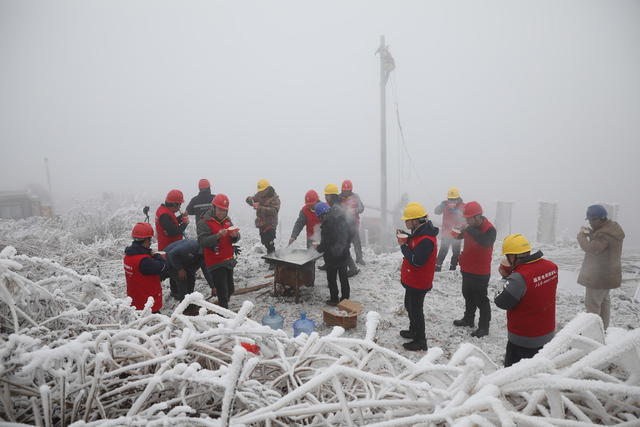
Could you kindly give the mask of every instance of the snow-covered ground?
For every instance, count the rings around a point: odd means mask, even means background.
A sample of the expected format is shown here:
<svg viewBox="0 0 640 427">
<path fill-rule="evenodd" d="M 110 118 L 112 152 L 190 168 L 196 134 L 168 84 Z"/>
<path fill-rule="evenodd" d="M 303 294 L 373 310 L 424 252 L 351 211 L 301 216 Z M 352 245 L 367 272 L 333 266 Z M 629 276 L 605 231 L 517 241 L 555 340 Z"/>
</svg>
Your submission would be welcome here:
<svg viewBox="0 0 640 427">
<path fill-rule="evenodd" d="M 125 297 L 126 293 L 121 259 L 124 248 L 129 244 L 130 226 L 140 220 L 139 209 L 133 206 L 122 207 L 112 212 L 98 201 L 92 201 L 56 219 L 32 218 L 18 221 L 0 220 L 0 247 L 11 244 L 20 252 L 52 259 L 83 274 L 93 274 L 108 282 L 114 296 Z M 408 327 L 408 319 L 403 306 L 403 289 L 399 282 L 400 251 L 376 254 L 370 248 L 364 248 L 367 266 L 361 267 L 361 273 L 350 279 L 351 299 L 362 303 L 367 311 L 375 311 L 382 315 L 377 337 L 380 344 L 416 360 L 421 355 L 403 350 L 401 344 L 406 341 L 398 336 L 398 330 Z M 503 311 L 492 305 L 492 319 L 489 337 L 477 338 L 469 337 L 470 329 L 452 327 L 452 320 L 462 317 L 464 302 L 461 293 L 461 277 L 459 271 L 437 273 L 432 290 L 425 299 L 425 314 L 429 347 L 442 347 L 446 355 L 453 354 L 461 343 L 470 342 L 482 348 L 497 363 L 501 363 L 506 343 L 506 317 Z M 271 292 L 259 291 L 231 298 L 230 309 L 237 310 L 245 299 L 256 305 L 252 314 L 257 320 L 272 306 L 285 317 L 285 329 L 292 335 L 292 325 L 302 311 L 315 321 L 319 334 L 326 334 L 331 329 L 322 323 L 322 309 L 328 297 L 327 281 L 324 272 L 317 270 L 315 287 L 303 287 L 301 302 L 295 303 L 293 297 L 272 297 Z M 582 259 L 582 252 L 575 242 L 564 242 L 553 246 L 547 245 L 540 247 L 547 258 L 559 265 L 560 271 L 557 301 L 557 320 L 559 329 L 583 309 L 584 288 L 575 282 Z M 631 329 L 640 327 L 640 301 L 633 301 L 633 296 L 640 282 L 640 252 L 625 250 L 623 254 L 624 278 L 622 287 L 611 292 L 612 310 L 611 326 Z M 265 254 L 255 227 L 250 224 L 240 224 L 242 235 L 240 243 L 242 249 L 235 272 L 236 288 L 270 282 L 270 272 L 261 257 Z M 494 247 L 494 268 L 489 291 L 490 298 L 500 291 L 502 285 L 497 272 L 499 242 Z M 163 313 L 170 313 L 177 303 L 168 296 L 168 281 L 165 281 L 164 304 Z M 210 292 L 200 272 L 195 289 L 208 297 Z M 347 331 L 348 336 L 361 336 L 364 328 L 362 320 L 354 330 Z M 279 241 L 283 242 L 291 231 L 278 229 Z M 302 248 L 304 239 L 302 235 L 293 246 Z M 195 237 L 194 225 L 189 225 L 188 235 Z"/>
<path fill-rule="evenodd" d="M 110 295 L 95 294 L 99 299 L 122 298 L 126 296 L 122 266 L 122 252 L 129 243 L 130 228 L 139 218 L 138 208 L 124 207 L 112 212 L 97 202 L 54 219 L 0 220 L 0 248 L 13 245 L 19 253 L 45 258 L 84 275 L 92 275 Z M 366 265 L 357 276 L 350 279 L 352 300 L 362 303 L 367 311 L 376 311 L 379 315 L 375 343 L 417 363 L 425 356 L 425 352 L 410 352 L 403 349 L 402 343 L 406 341 L 398 336 L 398 330 L 407 328 L 408 320 L 403 305 L 403 290 L 399 283 L 400 251 L 376 254 L 369 248 L 365 248 Z M 443 358 L 449 359 L 467 342 L 483 350 L 496 365 L 501 366 L 506 344 L 506 318 L 504 312 L 492 305 L 492 319 L 489 337 L 479 338 L 470 337 L 471 328 L 454 328 L 452 321 L 462 316 L 464 304 L 460 289 L 461 279 L 459 271 L 437 273 L 432 291 L 425 298 L 425 313 L 429 348 L 441 347 Z M 303 287 L 301 302 L 295 303 L 292 297 L 273 296 L 270 288 L 230 298 L 230 310 L 238 312 L 246 300 L 255 306 L 247 315 L 258 323 L 270 305 L 285 317 L 285 331 L 291 337 L 293 323 L 303 311 L 318 324 L 316 330 L 323 337 L 333 330 L 322 322 L 322 309 L 328 296 L 325 273 L 317 270 L 315 287 Z M 560 265 L 560 283 L 557 300 L 557 322 L 559 331 L 583 310 L 583 288 L 575 283 L 583 254 L 574 242 L 541 247 L 546 257 Z M 640 281 L 640 253 L 625 250 L 624 255 L 624 286 L 611 292 L 612 314 L 610 334 L 640 328 L 640 303 L 632 298 Z M 242 249 L 235 272 L 236 289 L 271 282 L 270 271 L 261 257 L 264 253 L 256 229 L 249 224 L 240 224 L 242 236 L 240 243 Z M 25 261 L 34 265 L 25 272 L 27 278 L 34 281 L 44 280 L 50 275 L 64 276 L 62 269 L 53 270 L 31 261 Z M 345 331 L 343 337 L 359 339 L 367 335 L 366 315 L 361 315 L 356 328 Z M 162 314 L 170 315 L 178 304 L 168 297 L 168 283 L 165 283 L 165 299 Z M 503 286 L 495 273 L 491 281 L 489 293 L 491 297 Z M 211 294 L 205 280 L 199 277 L 195 289 L 205 296 Z M 4 323 L 9 321 L 9 317 L 2 317 L 3 333 L 9 329 Z M 279 230 L 280 235 L 288 236 L 289 230 Z M 494 262 L 500 254 L 496 243 Z M 302 247 L 301 237 L 294 247 Z"/>
</svg>

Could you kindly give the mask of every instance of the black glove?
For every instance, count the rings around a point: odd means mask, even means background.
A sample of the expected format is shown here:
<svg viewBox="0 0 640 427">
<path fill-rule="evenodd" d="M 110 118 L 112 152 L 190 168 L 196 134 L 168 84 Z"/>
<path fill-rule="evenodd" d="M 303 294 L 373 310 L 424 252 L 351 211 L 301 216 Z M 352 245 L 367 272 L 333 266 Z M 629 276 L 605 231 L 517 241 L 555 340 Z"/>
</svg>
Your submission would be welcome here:
<svg viewBox="0 0 640 427">
<path fill-rule="evenodd" d="M 249 196 L 248 196 L 245 201 L 247 201 L 245 202 L 251 206 L 255 203 L 254 202 L 253 197 Z"/>
<path fill-rule="evenodd" d="M 242 249 L 238 246 L 233 246 L 234 253 L 235 255 L 239 255 L 241 253 Z"/>
</svg>

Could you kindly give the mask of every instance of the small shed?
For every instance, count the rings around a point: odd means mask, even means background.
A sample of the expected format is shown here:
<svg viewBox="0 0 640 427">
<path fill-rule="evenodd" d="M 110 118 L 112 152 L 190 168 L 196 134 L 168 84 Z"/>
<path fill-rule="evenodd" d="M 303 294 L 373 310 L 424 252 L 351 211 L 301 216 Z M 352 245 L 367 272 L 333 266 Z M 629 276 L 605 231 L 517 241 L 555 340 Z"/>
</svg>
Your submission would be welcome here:
<svg viewBox="0 0 640 427">
<path fill-rule="evenodd" d="M 0 191 L 0 218 L 7 219 L 20 219 L 35 216 L 43 215 L 43 213 L 50 212 L 50 208 L 44 207 L 39 199 L 26 192 L 14 191 Z"/>
</svg>

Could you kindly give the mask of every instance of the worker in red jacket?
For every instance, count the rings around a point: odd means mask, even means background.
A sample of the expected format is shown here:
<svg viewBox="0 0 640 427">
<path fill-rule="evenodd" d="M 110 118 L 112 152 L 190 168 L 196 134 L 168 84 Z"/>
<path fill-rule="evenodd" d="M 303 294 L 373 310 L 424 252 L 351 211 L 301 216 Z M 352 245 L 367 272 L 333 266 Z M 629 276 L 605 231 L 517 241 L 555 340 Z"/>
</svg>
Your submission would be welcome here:
<svg viewBox="0 0 640 427">
<path fill-rule="evenodd" d="M 169 191 L 165 199 L 165 203 L 160 205 L 156 211 L 155 221 L 158 243 L 158 250 L 162 251 L 170 244 L 183 238 L 185 230 L 189 222 L 188 214 L 176 215 L 176 212 L 179 212 L 181 204 L 184 203 L 183 193 L 179 190 L 174 189 Z M 175 299 L 179 300 L 180 296 L 177 283 L 173 278 L 170 278 L 170 295 Z"/>
<path fill-rule="evenodd" d="M 152 312 L 157 313 L 162 307 L 163 301 L 162 297 L 161 276 L 165 274 L 166 270 L 166 264 L 164 259 L 157 253 L 153 254 L 150 247 L 152 238 L 154 235 L 153 227 L 147 223 L 138 223 L 133 228 L 131 234 L 133 241 L 131 245 L 125 249 L 125 255 L 123 259 L 127 289 L 127 294 L 132 300 L 132 306 L 135 306 L 138 311 L 143 309 L 149 297 L 153 298 Z"/>
<path fill-rule="evenodd" d="M 228 216 L 229 200 L 227 196 L 219 193 L 213 198 L 211 209 L 203 214 L 197 224 L 198 242 L 203 251 L 205 264 L 211 276 L 217 293 L 218 303 L 221 307 L 228 308 L 229 297 L 234 293 L 234 284 L 233 273 L 236 262 L 233 244 L 240 239 L 239 230 L 233 224 Z"/>
<path fill-rule="evenodd" d="M 314 241 L 317 242 L 320 240 L 320 227 L 321 221 L 317 216 L 313 210 L 314 205 L 319 202 L 319 198 L 318 193 L 312 189 L 305 194 L 305 204 L 300 210 L 298 218 L 295 222 L 289 242 L 289 246 L 295 241 L 304 227 L 306 227 L 307 242 L 306 240 L 307 249 L 311 247 Z"/>
<path fill-rule="evenodd" d="M 495 302 L 498 307 L 507 310 L 507 319 L 508 339 L 505 357 L 504 366 L 508 367 L 524 358 L 531 358 L 547 343 L 554 337 L 556 326 L 556 291 L 558 283 L 558 266 L 552 262 L 542 258 L 543 254 L 540 250 L 531 255 L 531 246 L 528 240 L 521 234 L 513 234 L 506 237 L 503 242 L 502 251 L 507 259 L 509 266 L 508 271 L 500 270 L 507 275 L 503 291 L 495 297 Z"/>
<path fill-rule="evenodd" d="M 462 276 L 462 293 L 465 300 L 465 310 L 463 318 L 452 322 L 456 326 L 465 326 L 474 327 L 474 321 L 476 309 L 480 312 L 478 328 L 470 334 L 478 338 L 488 335 L 491 316 L 491 309 L 489 300 L 487 296 L 487 290 L 490 278 L 493 247 L 496 237 L 496 229 L 483 214 L 482 208 L 478 202 L 473 201 L 466 204 L 462 212 L 467 224 L 460 229 L 454 229 L 451 233 L 455 238 L 464 240 L 464 247 L 460 259 L 460 265 Z"/>
<path fill-rule="evenodd" d="M 440 238 L 440 248 L 437 258 L 436 271 L 439 272 L 450 248 L 452 249 L 452 254 L 450 262 L 449 270 L 456 270 L 458 263 L 461 247 L 461 240 L 456 239 L 451 237 L 451 229 L 463 226 L 465 222 L 463 215 L 464 204 L 457 187 L 451 187 L 447 193 L 447 200 L 442 201 L 435 209 L 434 213 L 438 215 L 443 214 Z"/>
<path fill-rule="evenodd" d="M 426 293 L 431 290 L 436 266 L 437 242 L 438 228 L 434 226 L 428 218 L 427 212 L 420 203 L 409 203 L 404 209 L 402 220 L 410 231 L 410 234 L 397 229 L 397 236 L 403 256 L 401 271 L 401 283 L 405 290 L 404 305 L 408 313 L 410 324 L 409 330 L 400 330 L 400 336 L 413 341 L 403 344 L 404 348 L 411 351 L 427 350 L 424 313 L 424 300 Z"/>
<path fill-rule="evenodd" d="M 182 239 L 184 231 L 189 223 L 189 219 L 187 213 L 176 216 L 176 212 L 179 212 L 181 204 L 184 203 L 183 193 L 179 190 L 174 189 L 169 191 L 165 199 L 165 203 L 160 205 L 156 212 L 155 221 L 156 229 L 158 236 L 158 250 L 161 251 L 171 243 Z"/>
</svg>

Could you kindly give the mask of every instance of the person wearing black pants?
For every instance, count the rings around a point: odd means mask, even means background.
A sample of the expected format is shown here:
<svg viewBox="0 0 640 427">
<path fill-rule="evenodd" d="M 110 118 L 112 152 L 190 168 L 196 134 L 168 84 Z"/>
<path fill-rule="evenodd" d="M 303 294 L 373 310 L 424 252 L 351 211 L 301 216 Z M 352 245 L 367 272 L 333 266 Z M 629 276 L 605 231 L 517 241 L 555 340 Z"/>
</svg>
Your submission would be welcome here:
<svg viewBox="0 0 640 427">
<path fill-rule="evenodd" d="M 405 290 L 404 304 L 408 314 L 410 324 L 409 329 L 400 331 L 400 337 L 414 340 L 403 344 L 404 348 L 411 351 L 427 350 L 424 311 L 424 301 L 426 293 L 432 288 L 432 283 L 435 272 L 437 247 L 437 236 L 439 231 L 427 218 L 427 211 L 418 203 L 410 203 L 405 207 L 402 219 L 412 233 L 408 234 L 402 230 L 397 230 L 397 237 L 403 257 L 400 281 Z"/>
<path fill-rule="evenodd" d="M 464 248 L 460 257 L 460 268 L 462 275 L 462 293 L 465 300 L 465 311 L 462 319 L 453 320 L 453 324 L 459 327 L 466 326 L 473 327 L 476 308 L 480 310 L 479 327 L 469 335 L 480 338 L 488 335 L 491 316 L 491 307 L 487 295 L 487 290 L 490 277 L 493 248 L 496 238 L 496 230 L 489 220 L 483 216 L 482 208 L 478 202 L 472 201 L 464 205 L 463 215 L 467 224 L 460 229 L 455 229 L 450 232 L 454 238 L 464 240 Z"/>
<path fill-rule="evenodd" d="M 235 288 L 234 289 L 233 269 L 230 269 L 222 265 L 221 267 L 210 270 L 217 294 L 218 301 L 218 305 L 227 309 L 230 297 L 230 296 L 234 294 Z"/>
<path fill-rule="evenodd" d="M 203 259 L 202 251 L 197 241 L 192 239 L 184 239 L 172 243 L 165 248 L 169 278 L 175 282 L 175 296 L 177 300 L 182 301 L 184 297 L 194 291 L 196 276 L 196 272 L 201 266 Z"/>
<path fill-rule="evenodd" d="M 270 228 L 263 231 L 261 229 L 259 233 L 260 235 L 261 242 L 265 247 L 267 251 L 267 254 L 272 254 L 275 250 L 275 245 L 276 231 L 274 228 Z"/>
<path fill-rule="evenodd" d="M 424 305 L 424 300 L 429 289 L 418 289 L 407 286 L 403 284 L 405 291 L 404 302 L 404 306 L 407 311 L 410 325 L 408 331 L 401 331 L 401 336 L 405 338 L 411 338 L 420 342 L 424 341 L 425 351 L 426 349 L 426 335 L 425 328 Z"/>
<path fill-rule="evenodd" d="M 504 366 L 508 367 L 518 362 L 522 359 L 534 357 L 542 347 L 552 340 L 555 335 L 556 325 L 556 294 L 558 282 L 558 265 L 544 258 L 541 251 L 532 252 L 532 248 L 527 238 L 520 234 L 512 234 L 503 239 L 502 252 L 505 257 L 501 263 L 500 273 L 504 281 L 504 286 L 502 292 L 494 298 L 496 306 L 507 311 L 507 324 L 508 338 Z"/>
<path fill-rule="evenodd" d="M 331 262 L 327 264 L 326 274 L 330 293 L 330 301 L 339 301 L 343 299 L 350 299 L 350 284 L 349 286 L 347 267 L 348 263 L 342 262 L 335 263 Z M 339 277 L 341 286 L 340 293 L 341 297 L 338 297 L 338 293 L 337 278 Z"/>
<path fill-rule="evenodd" d="M 257 191 L 254 196 L 250 196 L 246 198 L 246 203 L 255 209 L 256 213 L 256 217 L 255 224 L 259 231 L 261 242 L 265 247 L 268 254 L 272 254 L 275 250 L 275 245 L 276 231 L 278 223 L 278 215 L 280 207 L 280 200 L 275 190 L 266 179 L 260 179 L 257 184 Z M 271 267 L 276 267 L 272 263 Z"/>
<path fill-rule="evenodd" d="M 440 241 L 440 248 L 437 259 L 437 264 L 436 271 L 440 271 L 443 262 L 447 255 L 450 247 L 452 252 L 449 270 L 453 271 L 456 270 L 461 250 L 461 240 L 446 238 L 443 236 Z"/>
<path fill-rule="evenodd" d="M 523 359 L 529 359 L 534 357 L 543 347 L 530 348 L 524 347 L 514 344 L 510 341 L 507 341 L 506 353 L 505 356 L 504 367 L 509 367 Z"/>
<path fill-rule="evenodd" d="M 491 308 L 487 293 L 490 277 L 490 275 L 481 275 L 469 273 L 462 271 L 462 293 L 465 300 L 465 311 L 463 317 L 468 326 L 474 327 L 474 322 L 476 309 L 479 309 L 479 318 L 478 329 L 485 330 L 489 329 L 491 317 Z"/>
<path fill-rule="evenodd" d="M 233 224 L 228 216 L 229 198 L 223 194 L 217 194 L 212 202 L 212 207 L 202 215 L 197 225 L 198 235 L 198 243 L 203 250 L 205 265 L 213 284 L 212 291 L 212 296 L 217 295 L 220 307 L 228 308 L 229 298 L 234 292 L 233 270 L 236 264 L 234 245 L 240 238 L 239 230 Z"/>
<path fill-rule="evenodd" d="M 349 260 L 350 236 L 347 222 L 342 212 L 336 207 L 330 207 L 327 203 L 321 202 L 314 206 L 314 211 L 321 221 L 321 239 L 320 244 L 316 247 L 318 252 L 322 253 L 325 262 L 327 278 L 330 294 L 330 299 L 325 302 L 329 305 L 336 306 L 340 300 L 350 298 L 350 287 L 348 279 L 347 268 Z M 341 285 L 341 295 L 339 298 L 336 276 L 339 277 Z"/>
</svg>

